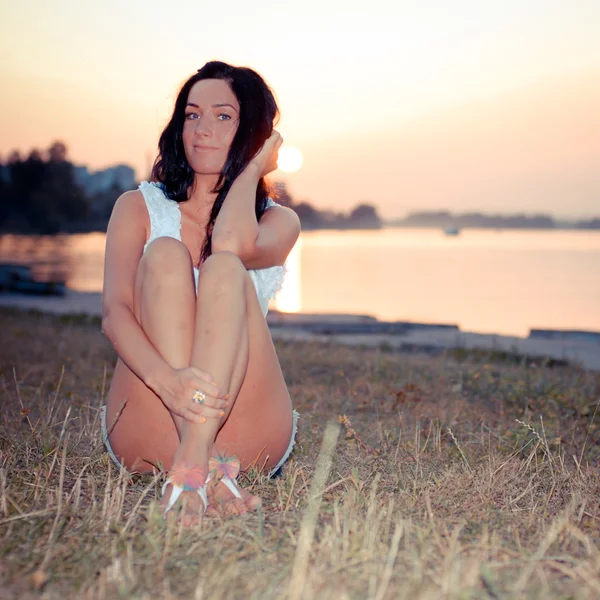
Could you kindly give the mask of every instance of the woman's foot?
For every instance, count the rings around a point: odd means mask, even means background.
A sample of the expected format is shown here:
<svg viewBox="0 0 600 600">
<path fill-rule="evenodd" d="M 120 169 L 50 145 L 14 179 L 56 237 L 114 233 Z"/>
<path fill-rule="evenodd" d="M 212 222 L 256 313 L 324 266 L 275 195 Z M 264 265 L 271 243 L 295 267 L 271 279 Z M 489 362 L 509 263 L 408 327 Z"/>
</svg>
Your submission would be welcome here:
<svg viewBox="0 0 600 600">
<path fill-rule="evenodd" d="M 207 510 L 208 514 L 224 517 L 237 516 L 257 509 L 261 504 L 260 498 L 239 487 L 236 480 L 240 470 L 240 463 L 237 458 L 218 455 L 210 458 L 209 462 L 210 478 L 211 482 L 208 487 L 209 506 Z"/>
<path fill-rule="evenodd" d="M 240 499 L 234 496 L 232 492 L 221 482 L 214 485 L 209 484 L 208 491 L 208 506 L 206 514 L 212 516 L 231 517 L 240 515 L 257 510 L 262 504 L 261 499 L 242 488 L 238 488 L 242 498 Z"/>
<path fill-rule="evenodd" d="M 170 469 L 168 478 L 162 489 L 161 505 L 163 506 L 164 514 L 166 518 L 169 512 L 178 513 L 180 521 L 185 527 L 193 527 L 199 524 L 208 505 L 206 490 L 208 475 L 208 469 L 197 464 L 178 463 Z"/>
</svg>

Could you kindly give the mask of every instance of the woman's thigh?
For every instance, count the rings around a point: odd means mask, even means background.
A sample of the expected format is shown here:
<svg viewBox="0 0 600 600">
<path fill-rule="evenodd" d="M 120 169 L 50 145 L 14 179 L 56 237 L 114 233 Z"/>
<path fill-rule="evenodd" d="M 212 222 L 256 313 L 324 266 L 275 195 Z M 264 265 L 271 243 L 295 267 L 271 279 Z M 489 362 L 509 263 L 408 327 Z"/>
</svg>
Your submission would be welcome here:
<svg viewBox="0 0 600 600">
<path fill-rule="evenodd" d="M 216 442 L 217 451 L 239 457 L 244 469 L 254 464 L 267 469 L 275 466 L 288 447 L 292 433 L 292 408 L 290 398 L 268 328 L 251 281 L 251 289 L 247 296 L 247 323 L 249 334 L 249 357 L 247 371 L 237 398 L 229 417 L 217 435 Z M 170 413 L 161 401 L 122 361 L 118 359 L 107 400 L 107 423 L 111 446 L 118 459 L 131 471 L 152 471 L 154 465 L 169 469 L 180 440 Z"/>
</svg>

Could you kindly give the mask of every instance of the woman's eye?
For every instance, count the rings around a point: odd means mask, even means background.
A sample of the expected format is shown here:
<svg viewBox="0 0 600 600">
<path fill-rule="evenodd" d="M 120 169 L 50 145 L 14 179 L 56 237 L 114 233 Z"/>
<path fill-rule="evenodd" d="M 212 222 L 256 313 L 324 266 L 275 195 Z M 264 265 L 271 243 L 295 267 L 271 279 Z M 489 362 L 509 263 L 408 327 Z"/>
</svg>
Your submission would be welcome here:
<svg viewBox="0 0 600 600">
<path fill-rule="evenodd" d="M 193 120 L 199 117 L 197 113 L 186 113 L 185 117 L 187 121 L 188 120 Z"/>
<path fill-rule="evenodd" d="M 231 120 L 231 116 L 225 113 L 221 113 L 220 115 L 219 113 L 218 119 L 224 121 Z"/>
</svg>

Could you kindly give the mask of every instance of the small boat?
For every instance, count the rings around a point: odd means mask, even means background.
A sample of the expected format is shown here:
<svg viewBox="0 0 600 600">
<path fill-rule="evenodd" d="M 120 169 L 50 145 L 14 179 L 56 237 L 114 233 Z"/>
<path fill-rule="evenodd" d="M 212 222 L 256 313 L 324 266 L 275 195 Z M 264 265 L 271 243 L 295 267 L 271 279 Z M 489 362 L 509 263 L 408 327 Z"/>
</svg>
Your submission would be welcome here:
<svg viewBox="0 0 600 600">
<path fill-rule="evenodd" d="M 0 291 L 8 291 L 28 294 L 47 295 L 64 295 L 66 290 L 65 282 L 61 280 L 41 281 L 34 278 L 31 267 L 22 264 L 10 263 L 0 263 Z"/>
<path fill-rule="evenodd" d="M 456 236 L 460 234 L 460 229 L 457 227 L 447 227 L 443 230 L 446 236 Z"/>
</svg>

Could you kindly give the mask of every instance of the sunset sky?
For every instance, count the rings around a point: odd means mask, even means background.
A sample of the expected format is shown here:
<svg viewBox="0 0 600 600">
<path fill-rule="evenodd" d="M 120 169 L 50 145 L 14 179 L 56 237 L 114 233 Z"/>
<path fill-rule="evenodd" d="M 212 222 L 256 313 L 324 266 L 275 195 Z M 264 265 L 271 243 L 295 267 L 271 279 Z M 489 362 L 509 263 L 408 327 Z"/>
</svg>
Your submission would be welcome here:
<svg viewBox="0 0 600 600">
<path fill-rule="evenodd" d="M 117 163 L 130 163 L 142 178 L 154 157 L 158 135 L 169 114 L 180 82 L 210 59 L 218 59 L 255 68 L 266 78 L 278 97 L 282 114 L 279 130 L 287 143 L 302 149 L 305 164 L 299 172 L 283 177 L 296 200 L 306 199 L 321 208 L 347 210 L 363 200 L 377 205 L 384 217 L 402 216 L 413 210 L 447 209 L 493 212 L 546 212 L 563 218 L 600 215 L 600 3 L 596 0 L 497 0 L 329 1 L 235 0 L 227 2 L 127 0 L 22 0 L 3 4 L 0 9 L 0 106 L 0 155 L 4 160 L 11 149 L 45 148 L 56 138 L 66 141 L 72 161 L 99 169 Z"/>
</svg>

